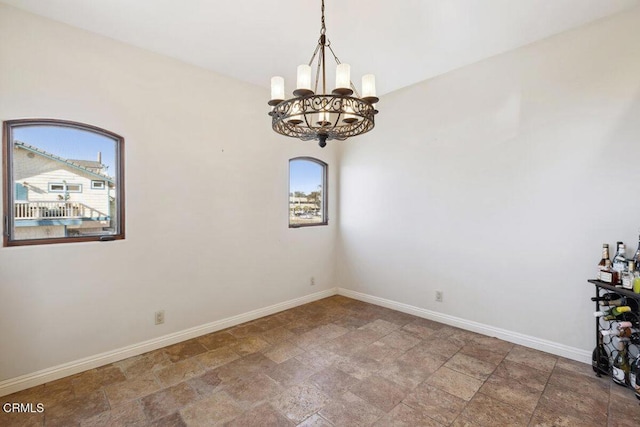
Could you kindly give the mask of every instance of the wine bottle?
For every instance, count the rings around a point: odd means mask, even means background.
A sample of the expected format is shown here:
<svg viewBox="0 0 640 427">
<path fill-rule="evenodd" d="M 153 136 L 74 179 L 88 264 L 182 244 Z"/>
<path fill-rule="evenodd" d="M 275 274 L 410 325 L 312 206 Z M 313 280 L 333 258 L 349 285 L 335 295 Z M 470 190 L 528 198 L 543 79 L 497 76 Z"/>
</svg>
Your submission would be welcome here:
<svg viewBox="0 0 640 427">
<path fill-rule="evenodd" d="M 608 302 L 621 300 L 623 296 L 619 294 L 614 292 L 609 292 L 597 297 L 591 297 L 591 301 L 598 302 L 602 305 L 607 305 Z"/>
<path fill-rule="evenodd" d="M 613 270 L 617 271 L 619 276 L 625 269 L 627 265 L 627 261 L 625 257 L 626 248 L 624 242 L 617 242 L 617 251 L 613 259 L 612 266 Z"/>
<path fill-rule="evenodd" d="M 597 374 L 609 375 L 611 367 L 610 362 L 609 354 L 603 342 L 602 336 L 598 333 L 598 342 L 592 353 L 592 365 L 593 371 Z"/>
<path fill-rule="evenodd" d="M 613 307 L 607 310 L 594 312 L 594 317 L 601 317 L 605 320 L 613 320 L 617 317 L 626 312 L 632 311 L 629 306 L 616 306 L 618 307 Z"/>
<path fill-rule="evenodd" d="M 628 264 L 624 271 L 622 272 L 621 277 L 622 288 L 627 289 L 633 289 L 634 280 L 635 266 L 635 261 L 628 261 Z"/>
<path fill-rule="evenodd" d="M 606 260 L 610 261 L 609 250 L 609 245 L 605 243 L 604 245 L 603 243 L 602 253 L 602 257 L 597 266 L 596 280 L 601 280 L 600 274 L 603 269 L 605 268 L 606 264 Z"/>
<path fill-rule="evenodd" d="M 631 328 L 633 327 L 633 323 L 630 321 L 618 321 L 615 325 L 616 328 L 618 329 Z"/>
<path fill-rule="evenodd" d="M 601 333 L 603 336 L 614 336 L 622 338 L 626 338 L 630 337 L 634 334 L 636 334 L 640 332 L 640 331 L 636 329 L 626 328 L 622 328 L 620 329 L 614 329 L 602 330 Z"/>
<path fill-rule="evenodd" d="M 630 367 L 629 382 L 630 387 L 634 390 L 636 398 L 640 399 L 640 353 L 633 361 Z"/>
<path fill-rule="evenodd" d="M 609 307 L 625 305 L 625 303 L 623 299 L 622 298 L 620 299 L 610 301 L 606 301 L 600 302 L 600 306 L 603 307 Z"/>
<path fill-rule="evenodd" d="M 628 339 L 623 338 L 618 341 L 617 351 L 618 351 L 613 363 L 612 376 L 613 381 L 618 384 L 624 386 L 628 385 L 629 379 L 630 367 L 627 355 L 627 343 Z"/>
</svg>

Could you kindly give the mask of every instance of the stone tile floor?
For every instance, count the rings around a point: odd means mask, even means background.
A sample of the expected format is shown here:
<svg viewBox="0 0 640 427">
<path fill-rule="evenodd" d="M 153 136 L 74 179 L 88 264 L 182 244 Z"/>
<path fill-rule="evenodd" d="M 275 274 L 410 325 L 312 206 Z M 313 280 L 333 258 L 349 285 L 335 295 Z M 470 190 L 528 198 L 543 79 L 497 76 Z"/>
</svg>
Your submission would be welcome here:
<svg viewBox="0 0 640 427">
<path fill-rule="evenodd" d="M 0 413 L 0 426 L 261 426 L 528 426 L 640 426 L 640 403 L 631 392 L 603 378 L 596 378 L 590 366 L 499 340 L 384 308 L 339 296 L 335 296 L 257 320 L 3 397 L 0 402 L 42 403 L 46 410 L 40 414 Z"/>
</svg>

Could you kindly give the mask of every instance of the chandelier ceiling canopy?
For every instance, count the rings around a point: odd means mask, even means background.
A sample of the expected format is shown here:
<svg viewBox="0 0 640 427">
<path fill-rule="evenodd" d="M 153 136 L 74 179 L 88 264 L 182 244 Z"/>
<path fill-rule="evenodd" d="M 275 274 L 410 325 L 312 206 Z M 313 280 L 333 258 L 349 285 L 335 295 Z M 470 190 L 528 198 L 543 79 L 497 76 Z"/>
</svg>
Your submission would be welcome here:
<svg viewBox="0 0 640 427">
<path fill-rule="evenodd" d="M 284 77 L 277 76 L 271 78 L 271 100 L 267 103 L 273 107 L 269 114 L 272 118 L 272 127 L 275 132 L 286 136 L 299 138 L 304 141 L 319 140 L 319 147 L 325 147 L 328 140 L 342 140 L 368 132 L 375 126 L 374 117 L 378 112 L 375 107 L 377 101 L 374 75 L 370 74 L 362 76 L 362 97 L 358 92 L 350 78 L 350 65 L 341 63 L 336 55 L 326 34 L 324 0 L 322 0 L 321 13 L 321 28 L 319 40 L 309 63 L 298 66 L 297 73 L 297 85 L 292 98 L 285 100 Z M 335 88 L 327 94 L 326 69 L 325 57 L 328 49 L 337 64 Z M 312 65 L 315 70 L 315 78 L 312 89 Z"/>
</svg>

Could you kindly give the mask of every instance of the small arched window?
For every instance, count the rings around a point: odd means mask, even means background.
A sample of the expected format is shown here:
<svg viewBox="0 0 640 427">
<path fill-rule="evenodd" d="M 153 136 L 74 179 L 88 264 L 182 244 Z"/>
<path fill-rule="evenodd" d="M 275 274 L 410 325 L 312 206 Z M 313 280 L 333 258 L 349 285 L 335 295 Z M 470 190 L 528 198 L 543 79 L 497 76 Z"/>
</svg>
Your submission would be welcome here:
<svg viewBox="0 0 640 427">
<path fill-rule="evenodd" d="M 123 161 L 124 139 L 109 131 L 81 123 L 49 119 L 21 119 L 4 122 L 3 154 L 4 160 L 4 246 L 12 246 L 68 242 L 117 240 L 124 238 L 124 166 Z"/>
<path fill-rule="evenodd" d="M 318 225 L 328 225 L 327 208 L 327 174 L 328 165 L 320 160 L 309 157 L 297 157 L 289 160 L 289 227 L 293 228 Z"/>
</svg>

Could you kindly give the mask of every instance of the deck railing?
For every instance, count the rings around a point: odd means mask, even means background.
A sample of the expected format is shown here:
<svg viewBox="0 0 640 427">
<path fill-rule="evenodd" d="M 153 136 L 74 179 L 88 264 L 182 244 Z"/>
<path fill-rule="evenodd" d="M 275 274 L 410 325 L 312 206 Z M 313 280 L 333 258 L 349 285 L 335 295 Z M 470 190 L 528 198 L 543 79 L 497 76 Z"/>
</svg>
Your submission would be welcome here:
<svg viewBox="0 0 640 427">
<path fill-rule="evenodd" d="M 104 218 L 106 215 L 82 203 L 77 202 L 59 201 L 39 201 L 27 202 L 15 201 L 15 219 L 31 219 L 54 218 Z"/>
</svg>

